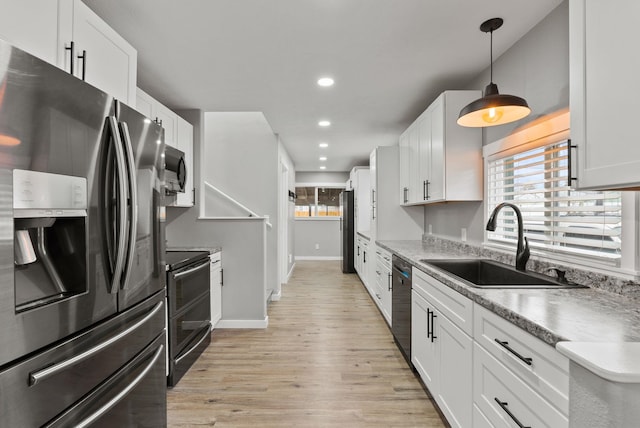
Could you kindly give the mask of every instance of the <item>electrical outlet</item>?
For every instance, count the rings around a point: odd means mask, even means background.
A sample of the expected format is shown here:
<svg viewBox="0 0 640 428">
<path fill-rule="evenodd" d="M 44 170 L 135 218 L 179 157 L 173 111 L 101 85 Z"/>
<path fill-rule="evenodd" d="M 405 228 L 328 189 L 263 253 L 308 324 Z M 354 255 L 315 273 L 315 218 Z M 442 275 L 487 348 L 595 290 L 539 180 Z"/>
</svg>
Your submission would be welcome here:
<svg viewBox="0 0 640 428">
<path fill-rule="evenodd" d="M 467 229 L 465 228 L 461 228 L 461 238 L 462 242 L 466 242 L 467 240 Z"/>
<path fill-rule="evenodd" d="M 318 243 L 315 244 L 315 249 L 318 250 L 320 249 L 320 247 Z"/>
<path fill-rule="evenodd" d="M 428 234 L 431 235 L 433 234 L 433 231 L 432 224 L 429 224 L 428 227 Z"/>
</svg>

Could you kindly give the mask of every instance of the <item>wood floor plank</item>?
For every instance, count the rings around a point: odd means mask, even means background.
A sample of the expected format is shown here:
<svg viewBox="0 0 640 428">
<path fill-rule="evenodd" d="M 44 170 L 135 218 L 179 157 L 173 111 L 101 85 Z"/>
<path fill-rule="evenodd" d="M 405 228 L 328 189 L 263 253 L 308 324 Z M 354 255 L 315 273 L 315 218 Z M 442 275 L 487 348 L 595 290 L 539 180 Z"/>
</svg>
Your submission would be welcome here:
<svg viewBox="0 0 640 428">
<path fill-rule="evenodd" d="M 176 387 L 168 391 L 168 426 L 179 428 L 213 426 L 217 428 L 366 427 L 428 428 L 445 426 L 424 389 L 401 355 L 384 320 L 355 274 L 342 274 L 339 261 L 298 261 L 290 282 L 283 286 L 282 299 L 269 305 L 269 325 L 268 329 L 244 330 L 227 329 L 214 331 L 211 344 Z"/>
</svg>

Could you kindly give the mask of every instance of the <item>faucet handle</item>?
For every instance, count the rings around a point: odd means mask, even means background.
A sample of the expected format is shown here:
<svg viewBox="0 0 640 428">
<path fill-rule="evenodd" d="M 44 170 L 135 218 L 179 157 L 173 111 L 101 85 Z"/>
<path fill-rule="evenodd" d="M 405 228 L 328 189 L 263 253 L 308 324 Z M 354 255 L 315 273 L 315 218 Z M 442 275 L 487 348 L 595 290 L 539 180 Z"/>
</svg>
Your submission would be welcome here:
<svg viewBox="0 0 640 428">
<path fill-rule="evenodd" d="M 555 272 L 557 277 L 558 282 L 565 284 L 569 282 L 566 278 L 566 271 L 561 269 L 557 267 L 551 267 L 547 269 L 547 272 Z"/>
</svg>

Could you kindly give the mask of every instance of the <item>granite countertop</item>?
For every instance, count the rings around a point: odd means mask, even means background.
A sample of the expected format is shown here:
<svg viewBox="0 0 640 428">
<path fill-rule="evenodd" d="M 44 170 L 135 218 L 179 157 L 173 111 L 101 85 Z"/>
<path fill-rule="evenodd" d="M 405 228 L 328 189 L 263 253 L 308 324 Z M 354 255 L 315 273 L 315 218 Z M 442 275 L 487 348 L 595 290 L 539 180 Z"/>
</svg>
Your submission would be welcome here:
<svg viewBox="0 0 640 428">
<path fill-rule="evenodd" d="M 640 303 L 637 299 L 593 288 L 555 289 L 483 289 L 472 287 L 461 281 L 420 261 L 422 259 L 451 258 L 474 258 L 478 256 L 453 249 L 440 247 L 417 241 L 376 241 L 377 245 L 410 262 L 413 266 L 431 276 L 554 347 L 560 341 L 581 342 L 640 342 Z"/>
<path fill-rule="evenodd" d="M 357 234 L 366 239 L 370 241 L 370 232 L 368 231 L 358 231 Z"/>
<path fill-rule="evenodd" d="M 219 252 L 223 249 L 219 246 L 204 247 L 200 246 L 198 247 L 176 246 L 167 246 L 166 251 L 206 251 L 210 253 L 210 254 L 214 254 Z"/>
</svg>

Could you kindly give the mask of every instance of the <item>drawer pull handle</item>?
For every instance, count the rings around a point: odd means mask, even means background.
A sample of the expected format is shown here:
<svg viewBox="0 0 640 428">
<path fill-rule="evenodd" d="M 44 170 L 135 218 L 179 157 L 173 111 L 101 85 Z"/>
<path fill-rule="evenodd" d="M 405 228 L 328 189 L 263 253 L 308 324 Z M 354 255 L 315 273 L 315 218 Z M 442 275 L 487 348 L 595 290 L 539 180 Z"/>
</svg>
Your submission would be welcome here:
<svg viewBox="0 0 640 428">
<path fill-rule="evenodd" d="M 506 349 L 526 364 L 530 366 L 532 365 L 532 358 L 526 357 L 524 357 L 516 351 L 510 347 L 507 341 L 500 341 L 497 337 L 494 341 Z"/>
<path fill-rule="evenodd" d="M 495 400 L 498 404 L 511 418 L 518 426 L 520 428 L 531 428 L 524 425 L 514 416 L 508 408 L 507 409 L 508 404 L 507 402 L 503 402 L 496 397 L 495 396 Z"/>
</svg>

